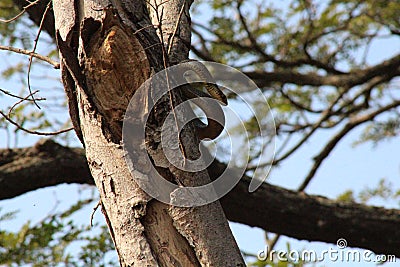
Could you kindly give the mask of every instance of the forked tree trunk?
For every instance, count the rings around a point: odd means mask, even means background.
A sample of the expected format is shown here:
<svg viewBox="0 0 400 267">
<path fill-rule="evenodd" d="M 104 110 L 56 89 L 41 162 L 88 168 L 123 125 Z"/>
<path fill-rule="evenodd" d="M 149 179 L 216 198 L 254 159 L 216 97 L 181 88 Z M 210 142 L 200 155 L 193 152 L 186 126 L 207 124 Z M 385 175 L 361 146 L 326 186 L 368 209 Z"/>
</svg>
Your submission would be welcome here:
<svg viewBox="0 0 400 267">
<path fill-rule="evenodd" d="M 124 158 L 125 154 L 121 145 L 122 117 L 135 90 L 153 74 L 163 69 L 167 61 L 173 64 L 187 58 L 190 41 L 190 29 L 189 8 L 192 1 L 172 0 L 147 3 L 139 0 L 103 1 L 54 0 L 53 5 L 55 18 L 57 40 L 62 60 L 62 78 L 68 97 L 71 117 L 78 134 L 85 146 L 88 163 L 101 197 L 102 208 L 122 266 L 244 266 L 244 262 L 227 223 L 219 202 L 197 207 L 183 208 L 165 204 L 153 199 L 140 189 L 127 166 Z M 153 162 L 161 174 L 185 186 L 194 186 L 209 182 L 207 171 L 200 171 L 194 175 L 164 164 L 165 157 L 157 146 L 159 139 L 147 140 Z M 198 156 L 198 141 L 192 127 L 182 135 L 181 142 L 187 156 L 193 158 Z M 155 137 L 170 106 L 168 101 L 162 101 L 149 122 Z M 140 114 L 148 114 L 148 94 L 140 94 L 134 110 Z M 170 46 L 169 57 L 164 60 L 160 39 Z M 146 179 L 148 174 L 135 170 L 135 178 Z M 153 25 L 159 25 L 158 33 Z"/>
</svg>

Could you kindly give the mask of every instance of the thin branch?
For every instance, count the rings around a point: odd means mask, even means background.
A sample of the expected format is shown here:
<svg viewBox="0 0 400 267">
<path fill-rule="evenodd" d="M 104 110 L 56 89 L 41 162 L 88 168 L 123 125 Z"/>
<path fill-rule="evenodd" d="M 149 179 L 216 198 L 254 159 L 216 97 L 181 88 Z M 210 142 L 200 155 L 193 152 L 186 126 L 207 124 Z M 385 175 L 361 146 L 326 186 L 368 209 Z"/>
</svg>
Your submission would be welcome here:
<svg viewBox="0 0 400 267">
<path fill-rule="evenodd" d="M 192 28 L 192 34 L 196 35 L 200 42 L 201 46 L 201 51 L 198 49 L 193 45 L 191 45 L 191 51 L 200 58 L 206 61 L 215 61 L 215 58 L 212 57 L 209 50 L 208 49 L 206 44 L 207 42 L 201 34 L 193 27 Z"/>
<path fill-rule="evenodd" d="M 74 129 L 73 127 L 54 132 L 43 132 L 33 131 L 25 128 L 20 125 L 16 122 L 14 121 L 8 116 L 0 110 L 0 115 L 1 115 L 8 121 L 19 129 L 23 131 L 28 133 L 37 135 L 46 136 L 56 135 L 70 131 Z"/>
<path fill-rule="evenodd" d="M 254 48 L 253 45 L 242 44 L 237 41 L 228 40 L 221 35 L 205 26 L 196 22 L 192 22 L 193 25 L 203 29 L 208 32 L 208 33 L 217 37 L 216 41 L 207 40 L 208 42 L 212 42 L 218 44 L 222 44 L 230 46 L 239 50 L 245 51 L 249 53 L 254 54 L 254 52 L 261 56 L 262 61 L 267 62 L 271 62 L 281 67 L 286 68 L 292 68 L 299 67 L 303 65 L 307 65 L 323 69 L 327 72 L 337 75 L 347 74 L 347 73 L 334 69 L 331 65 L 325 64 L 320 61 L 312 59 L 306 58 L 302 58 L 292 61 L 280 60 L 272 55 L 265 53 L 261 47 L 257 44 L 258 48 Z"/>
<path fill-rule="evenodd" d="M 145 51 L 159 45 L 163 45 L 162 46 L 164 45 L 160 42 L 161 43 L 156 43 L 148 46 L 144 48 Z"/>
<path fill-rule="evenodd" d="M 207 51 L 207 54 L 202 51 L 198 50 L 196 47 L 192 46 L 191 45 L 191 50 L 195 55 L 201 59 L 206 61 L 210 61 L 217 62 Z"/>
<path fill-rule="evenodd" d="M 179 23 L 180 23 L 185 6 L 186 2 L 184 1 L 182 5 L 182 7 L 179 13 L 178 19 L 177 19 L 174 30 L 172 36 L 170 40 L 171 40 L 170 45 L 169 43 L 168 48 L 167 55 L 170 55 L 170 52 L 172 48 L 174 39 L 175 36 L 179 27 Z"/>
<path fill-rule="evenodd" d="M 373 120 L 376 116 L 388 110 L 396 107 L 400 105 L 400 99 L 387 106 L 370 113 L 351 120 L 348 124 L 344 126 L 342 130 L 329 141 L 321 152 L 314 159 L 314 163 L 311 169 L 297 190 L 299 192 L 304 191 L 311 181 L 324 159 L 326 159 L 330 153 L 341 139 L 349 133 L 353 129 L 357 126 L 367 121 Z M 385 81 L 383 76 L 382 79 L 378 79 L 371 82 L 367 88 L 362 90 L 354 96 L 352 100 L 346 101 L 347 103 L 338 109 L 341 110 L 350 103 L 354 103 L 358 97 L 372 90 L 372 88 Z M 276 234 L 273 239 L 268 242 L 269 249 L 273 249 L 279 240 L 281 236 L 280 234 Z M 342 118 L 339 122 L 352 113 L 360 110 L 355 107 L 352 111 L 347 114 L 342 116 Z M 365 107 L 364 103 L 358 106 Z M 332 104 L 330 110 L 332 110 L 333 106 Z M 336 102 L 340 99 L 338 97 Z M 331 115 L 334 114 L 330 111 Z"/>
<path fill-rule="evenodd" d="M 319 114 L 324 111 L 322 110 L 314 110 L 310 107 L 307 107 L 299 102 L 298 102 L 293 99 L 287 94 L 284 92 L 283 87 L 280 91 L 281 94 L 294 106 L 298 109 L 300 110 L 307 111 L 311 113 L 315 113 Z"/>
<path fill-rule="evenodd" d="M 52 1 L 49 1 L 43 14 L 39 27 L 37 35 L 34 41 L 34 46 L 32 50 L 32 52 L 33 54 L 36 50 L 40 35 L 46 15 L 51 6 Z M 31 54 L 29 58 L 28 70 L 28 74 L 27 78 L 28 88 L 29 91 L 32 96 L 32 99 L 35 105 L 40 109 L 40 107 L 36 102 L 34 97 L 32 94 L 30 82 L 30 74 L 32 63 L 33 56 Z"/>
<path fill-rule="evenodd" d="M 27 6 L 23 7 L 23 10 L 18 14 L 14 17 L 13 18 L 4 20 L 5 19 L 0 19 L 0 22 L 3 23 L 9 23 L 16 20 L 24 14 L 27 10 L 29 8 L 32 6 L 36 5 L 40 0 L 35 0 L 37 1 L 34 1 L 28 4 Z"/>
<path fill-rule="evenodd" d="M 327 30 L 322 31 L 306 41 L 309 43 L 315 43 L 322 37 L 330 34 L 348 30 L 350 23 L 353 19 L 360 17 L 363 14 L 353 15 L 353 13 L 361 3 L 362 2 L 358 3 L 349 11 L 349 15 L 348 19 L 342 22 L 342 25 L 339 25 L 335 28 L 334 28 Z"/>
<path fill-rule="evenodd" d="M 24 98 L 25 97 L 21 97 L 17 95 L 15 95 L 8 91 L 0 88 L 0 91 L 9 96 L 22 100 L 32 101 L 32 100 Z M 39 99 L 35 99 L 38 100 L 46 100 L 45 98 L 41 98 Z M 39 91 L 34 91 L 36 92 L 32 92 L 35 93 Z"/>
<path fill-rule="evenodd" d="M 289 134 L 282 143 L 282 145 L 276 150 L 275 155 L 279 155 L 286 147 L 289 143 L 289 142 L 293 136 L 294 135 Z"/>
<path fill-rule="evenodd" d="M 370 121 L 380 114 L 387 111 L 400 105 L 400 100 L 397 100 L 392 102 L 392 103 L 374 111 L 368 114 L 362 115 L 358 117 L 350 119 L 350 121 L 325 145 L 323 150 L 316 156 L 314 158 L 314 164 L 301 185 L 299 186 L 298 191 L 303 191 L 307 186 L 311 180 L 322 163 L 324 159 L 326 159 L 330 153 L 341 139 L 348 133 L 357 126 L 368 121 Z"/>
<path fill-rule="evenodd" d="M 28 100 L 29 101 L 34 101 L 30 99 L 27 98 L 34 96 L 32 95 L 35 94 L 40 91 L 38 90 L 35 91 L 23 98 L 19 98 L 21 99 L 15 103 L 9 110 L 8 112 L 8 116 L 12 115 L 11 114 L 11 113 L 16 106 L 23 102 Z M 45 98 L 41 98 L 40 100 L 45 100 Z"/>
<path fill-rule="evenodd" d="M 0 50 L 4 50 L 13 52 L 21 54 L 28 55 L 32 57 L 34 57 L 38 59 L 46 62 L 50 64 L 55 68 L 53 69 L 59 69 L 60 67 L 60 63 L 55 61 L 54 61 L 48 57 L 35 53 L 34 52 L 23 49 L 7 46 L 0 45 Z"/>
<path fill-rule="evenodd" d="M 162 29 L 162 23 L 163 11 L 164 9 L 162 7 L 161 14 L 159 12 L 159 8 L 164 2 L 159 5 L 156 2 L 156 0 L 154 0 L 155 4 L 155 12 L 157 17 L 158 27 L 160 34 L 160 40 L 162 45 L 161 48 L 162 49 L 163 65 L 164 69 L 167 69 L 169 65 L 169 56 L 168 56 L 171 46 L 172 48 L 172 42 L 170 47 L 168 49 L 168 53 L 164 43 L 165 45 L 164 37 Z M 174 119 L 176 129 L 180 129 L 179 128 L 178 122 L 179 123 L 175 109 L 174 100 L 174 95 L 172 91 L 171 89 L 170 91 L 170 80 L 169 73 L 166 71 L 165 73 L 166 83 L 168 87 L 168 92 L 170 103 L 170 108 L 171 108 Z M 179 147 L 183 155 L 185 155 L 185 151 L 183 145 L 180 140 L 178 137 L 178 139 Z M 174 34 L 177 30 L 177 28 L 181 19 L 180 15 L 177 22 L 175 25 Z M 184 9 L 185 4 L 184 2 L 181 11 Z"/>
<path fill-rule="evenodd" d="M 93 221 L 96 210 L 97 212 L 98 207 L 102 205 L 102 204 L 101 200 L 99 200 L 95 207 L 94 207 L 90 217 L 90 226 L 93 227 Z"/>
<path fill-rule="evenodd" d="M 383 61 L 383 62 L 371 67 L 362 69 L 355 69 L 347 74 L 339 75 L 328 75 L 324 76 L 320 75 L 315 72 L 311 72 L 304 74 L 293 71 L 279 71 L 269 72 L 261 71 L 243 72 L 248 76 L 261 88 L 269 86 L 272 82 L 286 83 L 290 83 L 298 85 L 323 86 L 324 85 L 349 88 L 365 83 L 377 76 L 390 75 L 400 75 L 400 53 L 390 59 Z"/>
<path fill-rule="evenodd" d="M 375 87 L 383 83 L 390 81 L 395 75 L 393 74 L 388 73 L 387 75 L 379 76 L 373 78 L 370 82 L 365 85 L 365 88 L 362 88 L 359 92 L 355 94 L 353 98 L 344 102 L 343 104 L 339 106 L 339 108 L 332 113 L 334 115 L 339 114 L 343 116 L 348 116 L 355 111 L 357 111 L 361 108 L 365 108 L 368 104 L 368 99 L 365 99 L 364 103 L 362 103 L 358 105 L 354 104 L 358 98 L 362 96 L 369 95 L 373 89 Z M 344 111 L 345 108 L 350 106 L 352 108 L 348 111 Z"/>
<path fill-rule="evenodd" d="M 319 128 L 321 124 L 325 121 L 331 116 L 331 112 L 333 108 L 343 96 L 347 91 L 348 90 L 344 90 L 340 93 L 339 93 L 335 99 L 330 105 L 322 114 L 320 118 L 317 122 L 313 124 L 312 128 L 301 140 L 282 156 L 278 159 L 274 160 L 273 164 L 276 164 L 280 162 L 288 157 L 292 154 L 303 144 L 308 140 L 315 131 Z"/>
<path fill-rule="evenodd" d="M 241 9 L 242 1 L 239 1 L 237 4 L 237 10 L 241 24 L 246 33 L 248 38 L 250 41 L 252 49 L 256 51 L 265 58 L 271 60 L 271 56 L 267 55 L 264 51 L 264 49 L 262 49 L 256 39 L 253 35 L 251 31 L 249 29 L 246 20 L 243 15 Z"/>
<path fill-rule="evenodd" d="M 157 29 L 159 25 L 155 25 L 151 24 L 151 25 L 146 26 L 139 29 L 132 33 L 135 35 L 140 32 L 149 28 L 155 28 Z"/>
<path fill-rule="evenodd" d="M 394 77 L 389 74 L 388 75 L 376 77 L 369 82 L 365 87 L 356 92 L 354 96 L 350 99 L 344 101 L 339 105 L 337 109 L 331 111 L 330 114 L 331 117 L 337 116 L 339 119 L 331 120 L 325 120 L 318 128 L 325 129 L 329 129 L 335 127 L 344 120 L 352 116 L 361 111 L 366 110 L 370 106 L 369 101 L 370 96 L 373 88 L 383 83 L 390 81 Z M 301 131 L 313 126 L 314 124 L 307 123 L 302 125 L 303 124 L 293 124 L 286 122 L 278 124 L 278 131 L 284 133 L 290 134 Z M 362 97 L 364 98 L 361 103 L 356 104 L 354 103 Z M 279 129 L 283 126 L 291 127 L 291 129 Z M 390 93 L 389 91 L 386 93 Z"/>
</svg>

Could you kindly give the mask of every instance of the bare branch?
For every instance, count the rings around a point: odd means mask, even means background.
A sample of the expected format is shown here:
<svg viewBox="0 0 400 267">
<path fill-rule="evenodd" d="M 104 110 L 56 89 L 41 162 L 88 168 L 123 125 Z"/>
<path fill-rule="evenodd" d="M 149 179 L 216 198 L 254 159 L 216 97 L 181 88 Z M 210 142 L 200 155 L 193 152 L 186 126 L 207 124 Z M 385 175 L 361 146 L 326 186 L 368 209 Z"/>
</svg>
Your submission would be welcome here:
<svg viewBox="0 0 400 267">
<path fill-rule="evenodd" d="M 25 101 L 32 101 L 34 100 L 28 98 L 30 97 L 34 98 L 31 96 L 35 94 L 39 91 L 37 90 L 29 94 L 25 97 L 24 98 L 20 98 L 19 102 L 18 100 L 13 106 L 12 105 L 8 112 L 8 117 L 10 117 L 11 113 L 15 107 Z M 41 98 L 40 100 L 45 100 L 45 98 Z"/>
<path fill-rule="evenodd" d="M 52 65 L 55 69 L 59 69 L 60 67 L 60 63 L 55 61 L 54 61 L 48 57 L 35 53 L 34 52 L 23 49 L 7 46 L 0 45 L 0 50 L 4 50 L 13 52 L 21 54 L 28 55 L 32 57 L 34 57 L 38 59 L 46 62 Z"/>
<path fill-rule="evenodd" d="M 306 74 L 302 74 L 294 71 L 285 71 L 263 72 L 258 71 L 250 72 L 245 72 L 245 74 L 255 81 L 256 84 L 260 87 L 267 87 L 272 83 L 276 82 L 285 84 L 286 83 L 290 83 L 298 85 L 323 86 L 329 86 L 349 88 L 365 83 L 378 76 L 390 76 L 392 77 L 400 75 L 400 55 L 397 55 L 392 58 L 374 66 L 363 69 L 356 69 L 346 74 L 336 75 L 328 75 L 324 76 L 311 72 Z"/>
<path fill-rule="evenodd" d="M 201 24 L 194 22 L 193 21 L 193 25 L 198 27 L 217 37 L 216 41 L 207 40 L 207 42 L 218 44 L 222 44 L 227 45 L 239 50 L 245 51 L 252 54 L 255 52 L 260 56 L 260 61 L 265 62 L 271 62 L 275 64 L 280 67 L 287 68 L 292 68 L 299 67 L 303 65 L 308 65 L 320 68 L 330 73 L 338 75 L 340 74 L 344 74 L 346 73 L 335 69 L 327 64 L 325 64 L 320 61 L 310 58 L 303 58 L 291 61 L 277 59 L 276 57 L 265 52 L 258 43 L 251 42 L 250 46 L 239 41 L 228 40 L 218 33 L 213 31 Z M 253 46 L 256 45 L 256 47 Z"/>
<path fill-rule="evenodd" d="M 315 122 L 309 132 L 304 135 L 303 138 L 288 151 L 283 155 L 277 159 L 274 160 L 271 164 L 275 165 L 276 164 L 277 164 L 291 155 L 307 141 L 319 128 L 323 122 L 327 120 L 330 116 L 333 108 L 343 96 L 345 94 L 346 90 L 342 90 L 335 98 L 327 109 L 323 111 L 319 120 Z"/>
<path fill-rule="evenodd" d="M 30 2 L 27 6 L 23 7 L 23 9 L 20 13 L 13 17 L 14 18 L 3 20 L 5 19 L 0 19 L 0 22 L 3 23 L 8 23 L 12 22 L 16 20 L 20 17 L 31 7 L 35 5 L 39 2 L 39 0 L 35 0 L 37 1 Z"/>
<path fill-rule="evenodd" d="M 307 111 L 311 113 L 316 113 L 318 114 L 324 111 L 322 110 L 314 110 L 310 107 L 307 107 L 301 103 L 296 101 L 283 90 L 283 88 L 282 88 L 279 90 L 282 95 L 283 96 L 287 99 L 288 99 L 290 103 L 298 109 L 302 111 Z"/>
<path fill-rule="evenodd" d="M 29 99 L 28 99 L 25 97 L 21 97 L 17 95 L 13 94 L 10 92 L 6 90 L 0 88 L 0 91 L 4 93 L 5 94 L 18 99 L 22 100 L 33 101 Z M 45 100 L 45 98 L 38 98 L 35 100 Z M 34 94 L 38 92 L 39 91 L 35 91 L 35 92 L 32 93 Z"/>
<path fill-rule="evenodd" d="M 182 5 L 181 10 L 180 10 L 178 18 L 175 25 L 175 28 L 169 41 L 167 55 L 170 55 L 171 50 L 173 46 L 173 42 L 176 35 L 177 31 L 179 27 L 179 23 L 181 22 L 182 13 L 183 14 L 186 2 L 184 1 Z"/>
<path fill-rule="evenodd" d="M 28 9 L 26 9 L 26 13 L 28 13 L 29 17 L 36 25 L 40 25 L 43 15 L 47 5 L 47 1 L 45 0 L 36 0 L 37 4 L 32 6 Z M 46 16 L 43 26 L 45 30 L 51 37 L 55 38 L 54 14 L 52 9 L 51 8 L 48 12 L 48 16 Z M 13 0 L 13 3 L 18 6 L 22 11 L 28 2 L 25 0 Z"/>
<path fill-rule="evenodd" d="M 19 129 L 25 132 L 32 134 L 46 136 L 56 135 L 70 131 L 74 129 L 73 127 L 65 129 L 59 131 L 51 132 L 40 132 L 27 129 L 23 127 L 13 120 L 8 116 L 0 110 L 0 115 L 1 115 L 8 121 Z"/>
<path fill-rule="evenodd" d="M 34 41 L 34 46 L 32 50 L 32 52 L 33 54 L 36 50 L 38 42 L 45 18 L 49 9 L 50 9 L 51 5 L 51 1 L 48 1 L 48 3 L 42 17 L 39 27 L 37 35 Z M 29 58 L 29 62 L 28 66 L 27 77 L 28 89 L 32 97 L 32 99 L 35 105 L 40 109 L 40 107 L 36 102 L 31 90 L 30 79 L 30 74 L 32 63 L 33 55 L 32 57 L 32 53 Z"/>
<path fill-rule="evenodd" d="M 307 186 L 315 174 L 322 163 L 324 159 L 326 159 L 330 153 L 343 137 L 353 129 L 357 126 L 362 125 L 360 124 L 373 120 L 377 116 L 388 110 L 398 107 L 400 104 L 400 100 L 396 100 L 391 103 L 385 106 L 367 114 L 358 116 L 358 117 L 350 119 L 350 121 L 333 137 L 331 139 L 324 147 L 324 148 L 318 155 L 314 157 L 314 164 L 301 185 L 299 186 L 298 190 L 303 191 Z"/>
</svg>

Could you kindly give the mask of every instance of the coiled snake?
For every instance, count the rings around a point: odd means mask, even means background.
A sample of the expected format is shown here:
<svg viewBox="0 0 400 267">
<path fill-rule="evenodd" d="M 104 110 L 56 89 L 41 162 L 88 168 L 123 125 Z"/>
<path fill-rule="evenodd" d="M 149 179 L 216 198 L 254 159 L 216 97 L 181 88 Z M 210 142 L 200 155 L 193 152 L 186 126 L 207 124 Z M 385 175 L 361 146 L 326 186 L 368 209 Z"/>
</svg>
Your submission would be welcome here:
<svg viewBox="0 0 400 267">
<path fill-rule="evenodd" d="M 200 140 L 205 139 L 214 139 L 220 135 L 224 128 L 225 122 L 225 117 L 220 104 L 225 106 L 228 104 L 226 96 L 224 94 L 216 84 L 212 76 L 206 67 L 202 63 L 191 59 L 182 61 L 179 65 L 183 69 L 185 78 L 190 80 L 190 71 L 192 71 L 199 77 L 202 82 L 197 82 L 184 87 L 183 94 L 185 98 L 190 99 L 199 107 L 203 110 L 207 118 L 207 124 L 204 124 L 199 118 L 194 121 L 196 128 L 196 130 Z M 212 98 L 218 100 L 219 104 L 213 101 L 206 101 L 201 98 Z M 206 89 L 207 93 L 201 90 L 201 86 Z M 211 118 L 218 118 L 218 121 L 215 120 Z"/>
</svg>

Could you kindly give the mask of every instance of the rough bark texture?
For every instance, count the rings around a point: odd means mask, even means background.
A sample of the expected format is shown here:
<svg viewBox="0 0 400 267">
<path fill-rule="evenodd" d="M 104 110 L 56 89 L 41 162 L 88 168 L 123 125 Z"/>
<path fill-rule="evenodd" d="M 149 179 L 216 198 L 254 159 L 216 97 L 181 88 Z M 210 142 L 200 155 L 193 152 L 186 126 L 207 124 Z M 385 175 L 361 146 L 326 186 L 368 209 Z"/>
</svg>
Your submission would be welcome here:
<svg viewBox="0 0 400 267">
<path fill-rule="evenodd" d="M 159 203 L 151 198 L 141 190 L 132 177 L 124 158 L 126 155 L 121 146 L 122 119 L 131 98 L 140 85 L 149 78 L 153 70 L 157 71 L 163 69 L 168 63 L 166 51 L 160 44 L 160 40 L 151 24 L 148 13 L 153 13 L 152 17 L 166 14 L 162 21 L 166 24 L 181 25 L 190 33 L 190 26 L 187 19 L 185 24 L 177 18 L 176 13 L 181 13 L 184 2 L 169 1 L 167 6 L 154 3 L 155 8 L 147 10 L 143 1 L 133 1 L 63 1 L 53 1 L 57 41 L 60 51 L 63 82 L 68 96 L 71 116 L 74 126 L 86 149 L 86 156 L 90 170 L 101 197 L 103 211 L 119 256 L 121 266 L 244 266 L 243 260 L 230 230 L 222 209 L 219 203 L 193 208 L 179 208 Z M 133 140 L 138 148 L 147 147 L 155 149 L 149 152 L 156 166 L 163 175 L 185 186 L 196 185 L 210 181 L 206 171 L 193 175 L 164 164 L 164 157 L 162 149 L 157 149 L 159 141 L 157 137 L 163 122 L 170 108 L 170 100 L 166 98 L 160 103 L 150 119 L 150 138 L 144 142 Z M 198 141 L 193 130 L 187 129 L 181 141 L 187 155 L 196 157 Z M 134 108 L 136 113 L 143 117 L 150 112 L 148 103 L 152 101 L 149 92 L 141 92 Z M 144 180 L 153 174 L 147 172 L 146 165 L 135 170 L 134 178 Z M 170 47 L 174 49 L 174 55 L 180 54 L 186 57 L 188 49 L 181 51 L 177 41 Z M 190 4 L 186 3 L 185 7 L 187 13 Z M 162 29 L 160 37 L 165 33 Z M 134 163 L 140 165 L 140 160 Z"/>
<path fill-rule="evenodd" d="M 0 200 L 5 199 L 12 198 L 33 190 L 62 183 L 81 183 L 94 184 L 89 171 L 84 150 L 78 148 L 74 149 L 64 147 L 50 140 L 43 140 L 36 143 L 33 147 L 14 149 L 6 149 L 0 150 Z"/>
<path fill-rule="evenodd" d="M 220 203 L 217 201 L 207 205 L 191 208 L 180 208 L 172 206 L 169 207 L 169 213 L 173 220 L 174 225 L 179 233 L 186 238 L 195 251 L 197 258 L 202 266 L 245 266 L 242 257 L 231 232 Z M 188 57 L 190 46 L 190 22 L 189 9 L 192 1 L 183 0 L 167 2 L 160 0 L 154 2 L 149 8 L 150 16 L 154 25 L 160 25 L 158 33 L 169 57 L 163 60 L 167 60 L 173 64 L 177 63 Z M 211 181 L 205 168 L 195 174 L 183 171 L 171 164 L 168 169 L 178 182 L 187 187 L 193 187 L 206 184 Z M 185 155 L 190 155 L 189 158 L 197 158 L 201 155 L 198 149 L 198 139 L 192 132 L 185 134 L 180 138 Z M 162 19 L 160 22 L 160 14 L 163 14 Z M 156 158 L 155 165 L 158 165 Z M 175 157 L 181 157 L 179 154 Z M 177 151 L 178 154 L 183 152 Z"/>
<path fill-rule="evenodd" d="M 342 203 L 318 196 L 313 196 L 288 190 L 275 186 L 264 184 L 254 193 L 248 193 L 249 177 L 243 177 L 239 184 L 229 193 L 220 200 L 228 220 L 240 223 L 303 240 L 328 242 L 335 243 L 339 237 L 346 238 L 350 247 L 357 247 L 369 249 L 376 253 L 393 254 L 400 258 L 400 231 L 389 231 L 400 227 L 400 211 L 351 203 Z M 89 171 L 83 149 L 73 149 L 64 147 L 50 140 L 44 140 L 39 142 L 33 147 L 21 149 L 8 149 L 0 150 L 0 200 L 15 197 L 23 193 L 48 186 L 64 183 L 79 183 L 94 184 L 93 179 Z M 166 220 L 171 222 L 167 209 L 160 202 L 150 202 L 148 215 L 143 223 L 149 225 L 145 230 L 153 246 L 158 246 L 163 253 L 171 257 L 169 250 L 165 249 L 166 231 L 160 232 L 152 231 L 158 228 L 159 221 L 158 217 L 164 215 Z M 207 169 L 212 179 L 218 178 L 221 173 L 227 166 L 216 161 Z M 175 245 L 180 240 L 169 242 Z M 157 216 L 150 215 L 161 213 Z"/>
</svg>

